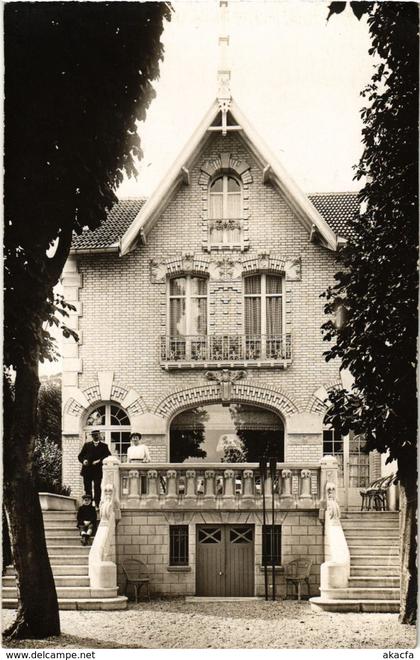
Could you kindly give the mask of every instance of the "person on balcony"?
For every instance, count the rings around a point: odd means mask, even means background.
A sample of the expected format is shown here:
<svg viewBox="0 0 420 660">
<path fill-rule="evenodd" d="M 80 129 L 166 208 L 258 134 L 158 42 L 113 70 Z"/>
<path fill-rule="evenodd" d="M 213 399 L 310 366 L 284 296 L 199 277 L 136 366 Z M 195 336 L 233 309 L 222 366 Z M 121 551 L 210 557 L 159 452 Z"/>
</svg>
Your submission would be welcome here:
<svg viewBox="0 0 420 660">
<path fill-rule="evenodd" d="M 141 433 L 133 432 L 130 437 L 131 445 L 127 451 L 127 463 L 136 462 L 147 463 L 151 461 L 149 449 L 141 440 L 142 436 Z"/>
<path fill-rule="evenodd" d="M 140 432 L 135 432 L 130 435 L 131 445 L 127 451 L 127 463 L 149 463 L 151 460 L 149 449 L 141 440 L 142 436 Z M 147 490 L 147 484 L 145 475 L 141 475 L 140 479 L 141 491 L 141 495 L 146 494 Z"/>
<path fill-rule="evenodd" d="M 88 494 L 84 494 L 82 498 L 82 505 L 79 507 L 77 515 L 77 526 L 80 532 L 81 540 L 82 545 L 88 545 L 89 539 L 95 534 L 97 519 L 96 510 L 92 503 L 92 497 Z"/>
<path fill-rule="evenodd" d="M 103 460 L 112 454 L 107 445 L 101 441 L 101 434 L 99 430 L 93 430 L 91 433 L 92 441 L 86 442 L 83 446 L 81 451 L 78 456 L 79 463 L 82 463 L 81 475 L 83 479 L 85 493 L 92 497 L 92 482 L 93 484 L 95 505 L 97 509 L 100 503 L 101 495 L 102 467 Z"/>
</svg>

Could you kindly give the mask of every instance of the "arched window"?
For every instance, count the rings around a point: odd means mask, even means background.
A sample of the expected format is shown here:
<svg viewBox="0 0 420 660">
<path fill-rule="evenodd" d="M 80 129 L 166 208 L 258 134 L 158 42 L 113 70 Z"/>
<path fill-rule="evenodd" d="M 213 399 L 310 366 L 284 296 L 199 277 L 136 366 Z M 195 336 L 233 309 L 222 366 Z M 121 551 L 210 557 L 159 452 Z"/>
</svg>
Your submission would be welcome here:
<svg viewBox="0 0 420 660">
<path fill-rule="evenodd" d="M 247 348 L 250 357 L 262 357 L 273 358 L 282 357 L 286 350 L 284 343 L 284 319 L 283 306 L 284 302 L 283 287 L 284 277 L 267 273 L 262 273 L 245 277 L 244 284 L 244 323 Z M 250 354 L 255 351 L 255 356 Z"/>
<path fill-rule="evenodd" d="M 226 174 L 216 178 L 210 183 L 209 190 L 209 218 L 210 244 L 213 246 L 240 246 L 241 242 L 242 214 L 242 191 L 241 184 L 235 177 Z"/>
<path fill-rule="evenodd" d="M 126 461 L 127 450 L 130 443 L 130 433 L 131 429 L 129 417 L 123 408 L 117 404 L 113 403 L 106 403 L 98 406 L 90 413 L 86 421 L 86 425 L 85 429 L 86 439 L 90 440 L 90 434 L 92 430 L 97 430 L 101 431 L 102 439 L 109 446 L 111 453 L 119 458 L 122 462 Z"/>
</svg>

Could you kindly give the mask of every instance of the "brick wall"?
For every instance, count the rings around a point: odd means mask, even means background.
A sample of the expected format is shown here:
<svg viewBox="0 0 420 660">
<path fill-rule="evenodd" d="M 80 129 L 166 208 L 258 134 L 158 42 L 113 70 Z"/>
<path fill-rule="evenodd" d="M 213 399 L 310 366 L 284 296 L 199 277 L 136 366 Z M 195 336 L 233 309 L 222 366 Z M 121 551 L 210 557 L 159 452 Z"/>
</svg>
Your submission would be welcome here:
<svg viewBox="0 0 420 660">
<path fill-rule="evenodd" d="M 248 379 L 256 384 L 281 390 L 291 398 L 300 410 L 305 410 L 314 391 L 323 383 L 338 382 L 338 364 L 326 363 L 321 356 L 327 345 L 321 339 L 320 326 L 324 320 L 323 305 L 319 295 L 333 279 L 336 268 L 333 254 L 324 248 L 310 243 L 308 234 L 293 215 L 286 203 L 271 186 L 262 184 L 262 173 L 236 134 L 224 138 L 218 135 L 213 138 L 191 173 L 191 185 L 182 187 L 148 236 L 147 243 L 121 259 L 114 254 L 79 257 L 79 270 L 83 277 L 83 287 L 80 291 L 83 313 L 78 325 L 83 332 L 83 343 L 78 352 L 83 362 L 83 371 L 79 376 L 79 386 L 83 389 L 93 384 L 98 371 L 113 369 L 117 382 L 136 389 L 142 396 L 149 410 L 153 411 L 162 399 L 174 390 L 201 385 L 206 382 L 202 370 L 166 372 L 159 365 L 158 336 L 165 333 L 166 311 L 166 283 L 151 284 L 150 261 L 179 257 L 186 250 L 202 255 L 202 188 L 199 184 L 200 165 L 221 152 L 229 151 L 250 163 L 253 183 L 249 184 L 249 226 L 250 250 L 243 255 L 236 253 L 237 258 L 249 258 L 264 249 L 285 258 L 301 257 L 302 263 L 302 281 L 289 282 L 293 339 L 293 364 L 285 370 L 263 369 L 250 370 Z M 216 297 L 217 331 L 243 332 L 242 282 L 227 283 L 229 303 L 221 305 Z M 220 296 L 220 283 L 209 283 L 210 296 Z"/>
<path fill-rule="evenodd" d="M 204 514 L 189 515 L 189 566 L 176 569 L 169 567 L 169 525 L 175 522 L 162 512 L 140 512 L 133 510 L 123 510 L 121 519 L 117 528 L 117 548 L 118 582 L 121 589 L 125 588 L 125 580 L 120 565 L 127 559 L 139 559 L 145 563 L 150 577 L 150 588 L 152 593 L 166 595 L 194 595 L 196 586 L 196 550 L 195 546 L 197 518 Z M 318 595 L 320 566 L 323 560 L 323 529 L 316 511 L 278 512 L 276 516 L 276 524 L 281 524 L 282 536 L 282 545 L 281 562 L 282 566 L 294 559 L 304 557 L 312 560 L 310 579 L 311 595 Z M 244 518 L 255 525 L 255 595 L 264 595 L 264 570 L 262 564 L 262 528 L 259 515 L 242 512 L 241 517 L 236 519 L 234 515 L 230 513 L 230 524 L 243 524 Z M 285 581 L 283 569 L 276 568 L 277 595 L 285 597 Z M 209 514 L 209 522 L 217 517 L 217 513 Z M 268 584 L 272 584 L 270 569 Z M 183 520 L 180 524 L 186 524 L 187 520 Z M 289 585 L 290 595 L 293 589 Z M 302 593 L 306 593 L 304 586 Z"/>
</svg>

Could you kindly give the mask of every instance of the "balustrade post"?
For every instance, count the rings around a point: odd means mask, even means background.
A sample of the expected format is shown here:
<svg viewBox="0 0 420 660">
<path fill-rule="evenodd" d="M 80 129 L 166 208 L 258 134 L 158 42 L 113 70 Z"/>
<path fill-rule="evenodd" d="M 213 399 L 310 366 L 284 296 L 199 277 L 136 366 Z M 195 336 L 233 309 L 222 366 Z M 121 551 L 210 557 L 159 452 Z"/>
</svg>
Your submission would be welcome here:
<svg viewBox="0 0 420 660">
<path fill-rule="evenodd" d="M 196 497 L 196 470 L 186 470 L 185 476 L 186 478 L 186 486 L 185 499 L 191 499 Z"/>
<path fill-rule="evenodd" d="M 205 480 L 205 493 L 204 498 L 211 499 L 215 498 L 215 470 L 206 470 L 204 474 Z"/>
<path fill-rule="evenodd" d="M 147 497 L 153 500 L 157 500 L 159 496 L 158 493 L 158 474 L 157 470 L 151 469 L 153 470 L 148 470 L 147 475 Z"/>
<path fill-rule="evenodd" d="M 242 494 L 243 499 L 254 499 L 254 483 L 253 476 L 254 474 L 252 470 L 244 470 L 243 475 L 243 496 Z"/>
<path fill-rule="evenodd" d="M 129 490 L 128 499 L 133 500 L 139 500 L 139 470 L 130 470 L 128 475 L 129 479 Z"/>
<path fill-rule="evenodd" d="M 300 499 L 312 499 L 311 492 L 311 471 L 307 469 L 303 469 L 300 474 L 301 478 Z"/>
<path fill-rule="evenodd" d="M 167 491 L 166 498 L 169 499 L 177 499 L 177 495 L 176 482 L 177 473 L 176 470 L 168 470 L 167 473 Z"/>
<path fill-rule="evenodd" d="M 282 479 L 282 485 L 281 498 L 285 499 L 292 498 L 291 487 L 291 483 L 292 473 L 290 469 L 283 469 L 281 473 Z"/>
<path fill-rule="evenodd" d="M 234 480 L 235 474 L 232 469 L 228 469 L 224 471 L 224 491 L 223 495 L 224 499 L 234 499 Z"/>
</svg>

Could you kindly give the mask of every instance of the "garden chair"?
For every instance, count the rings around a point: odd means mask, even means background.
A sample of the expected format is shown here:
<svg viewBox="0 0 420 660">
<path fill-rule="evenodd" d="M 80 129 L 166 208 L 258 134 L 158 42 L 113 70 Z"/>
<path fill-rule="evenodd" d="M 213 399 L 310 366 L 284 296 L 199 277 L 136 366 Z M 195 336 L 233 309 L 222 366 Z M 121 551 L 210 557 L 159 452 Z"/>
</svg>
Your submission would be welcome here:
<svg viewBox="0 0 420 660">
<path fill-rule="evenodd" d="M 306 582 L 308 599 L 310 595 L 309 575 L 312 564 L 312 560 L 305 558 L 298 558 L 285 565 L 286 595 L 286 600 L 288 595 L 288 584 L 290 582 L 297 587 L 297 598 L 299 602 L 301 598 L 301 584 Z"/>
<path fill-rule="evenodd" d="M 388 510 L 387 492 L 391 484 L 393 483 L 395 475 L 392 474 L 385 477 L 382 477 L 374 481 L 366 488 L 360 489 L 360 494 L 362 498 L 361 511 L 365 510 L 368 511 L 372 509 L 379 511 L 381 510 L 385 511 Z"/>
<path fill-rule="evenodd" d="M 134 559 L 130 559 L 122 562 L 122 569 L 126 579 L 126 583 L 125 592 L 128 597 L 128 588 L 131 584 L 134 590 L 135 598 L 135 602 L 138 603 L 138 596 L 139 592 L 143 586 L 147 586 L 147 596 L 150 601 L 150 591 L 149 587 L 150 579 L 147 572 L 147 567 L 142 561 Z"/>
</svg>

